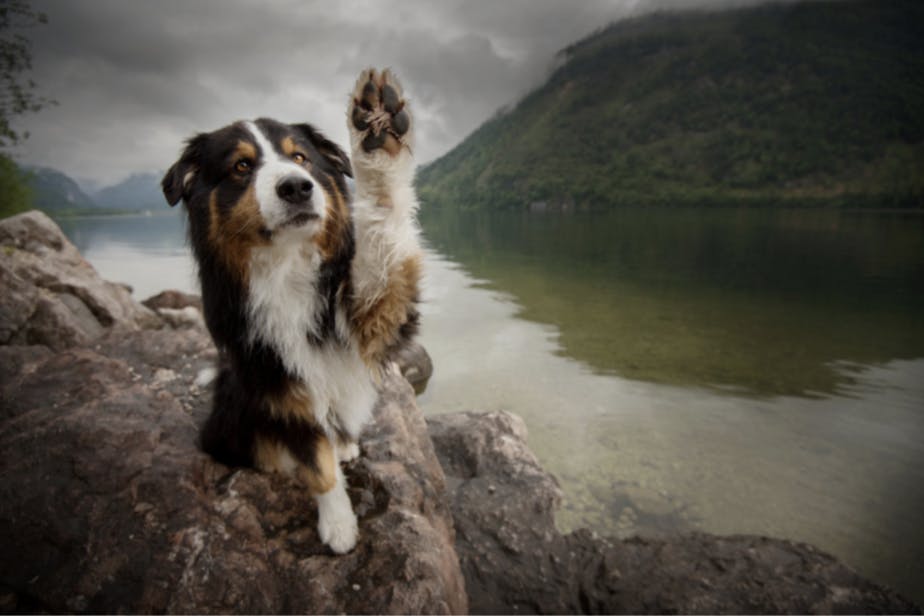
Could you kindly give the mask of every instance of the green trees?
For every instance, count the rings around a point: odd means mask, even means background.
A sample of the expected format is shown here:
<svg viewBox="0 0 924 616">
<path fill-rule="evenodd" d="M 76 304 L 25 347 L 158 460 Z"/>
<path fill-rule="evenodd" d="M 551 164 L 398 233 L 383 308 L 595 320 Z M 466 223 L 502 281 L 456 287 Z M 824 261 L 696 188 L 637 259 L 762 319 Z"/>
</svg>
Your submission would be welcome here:
<svg viewBox="0 0 924 616">
<path fill-rule="evenodd" d="M 31 208 L 31 191 L 24 180 L 22 173 L 15 163 L 7 156 L 0 152 L 0 219 Z"/>
<path fill-rule="evenodd" d="M 450 153 L 419 171 L 418 192 L 428 206 L 461 208 L 524 208 L 535 202 L 574 203 L 574 207 L 595 209 L 634 204 L 771 204 L 776 203 L 924 207 L 924 76 L 924 3 L 912 0 L 811 2 L 716 12 L 665 13 L 619 22 L 562 51 L 563 63 L 546 82 L 508 112 L 490 120 Z"/>
<path fill-rule="evenodd" d="M 33 10 L 25 0 L 0 0 L 0 85 L 0 148 L 5 149 L 28 137 L 28 133 L 20 133 L 10 124 L 13 117 L 26 113 L 33 113 L 54 102 L 37 93 L 35 83 L 29 78 L 32 58 L 29 39 L 23 32 L 34 27 L 47 23 L 47 15 Z M 0 150 L 0 218 L 29 208 L 31 203 L 30 192 L 18 167 L 6 152 Z"/>
</svg>

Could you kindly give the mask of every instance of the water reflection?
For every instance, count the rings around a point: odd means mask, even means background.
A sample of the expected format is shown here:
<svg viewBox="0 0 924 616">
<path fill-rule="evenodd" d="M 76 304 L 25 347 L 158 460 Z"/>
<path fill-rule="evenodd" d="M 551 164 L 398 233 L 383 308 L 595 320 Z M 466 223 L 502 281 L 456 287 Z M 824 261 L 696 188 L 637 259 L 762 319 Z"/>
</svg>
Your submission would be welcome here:
<svg viewBox="0 0 924 616">
<path fill-rule="evenodd" d="M 67 236 L 105 279 L 128 284 L 132 287 L 135 298 L 142 300 L 167 288 L 177 289 L 198 294 L 195 266 L 186 241 L 185 216 L 181 210 L 174 210 L 160 214 L 63 218 L 57 221 Z"/>
<path fill-rule="evenodd" d="M 593 215 L 549 215 L 424 212 L 423 224 L 429 241 L 491 287 L 513 293 L 522 307 L 518 317 L 554 325 L 560 332 L 561 351 L 603 373 L 660 383 L 705 386 L 756 396 L 788 395 L 814 397 L 845 391 L 856 378 L 851 365 L 866 365 L 924 356 L 924 215 L 785 209 L 690 209 L 628 209 Z"/>
<path fill-rule="evenodd" d="M 760 534 L 809 542 L 835 554 L 865 574 L 893 585 L 921 602 L 924 598 L 917 583 L 924 572 L 924 529 L 918 520 L 924 499 L 924 360 L 890 361 L 876 367 L 852 365 L 841 367 L 853 375 L 841 396 L 741 396 L 704 387 L 678 386 L 606 375 L 566 356 L 556 327 L 513 317 L 527 310 L 514 295 L 493 289 L 497 283 L 473 278 L 454 263 L 432 254 L 427 262 L 423 312 L 423 342 L 434 358 L 435 373 L 419 403 L 427 414 L 467 410 L 508 410 L 526 418 L 531 446 L 545 467 L 558 476 L 567 499 L 557 521 L 566 530 L 587 526 L 607 536 L 656 535 L 688 530 Z"/>
</svg>

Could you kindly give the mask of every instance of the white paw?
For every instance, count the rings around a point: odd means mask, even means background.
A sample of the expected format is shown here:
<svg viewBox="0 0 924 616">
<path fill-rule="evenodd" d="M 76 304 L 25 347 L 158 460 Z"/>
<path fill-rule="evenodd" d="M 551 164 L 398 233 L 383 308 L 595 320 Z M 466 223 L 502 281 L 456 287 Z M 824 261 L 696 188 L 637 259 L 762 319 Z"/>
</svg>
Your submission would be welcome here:
<svg viewBox="0 0 924 616">
<path fill-rule="evenodd" d="M 326 544 L 337 554 L 343 554 L 352 550 L 356 545 L 358 534 L 358 522 L 341 480 L 330 492 L 315 496 L 319 514 L 318 530 L 321 541 Z"/>
<path fill-rule="evenodd" d="M 337 451 L 338 458 L 340 462 L 347 463 L 352 461 L 360 455 L 360 450 L 358 444 L 355 442 L 352 442 L 338 446 Z"/>
</svg>

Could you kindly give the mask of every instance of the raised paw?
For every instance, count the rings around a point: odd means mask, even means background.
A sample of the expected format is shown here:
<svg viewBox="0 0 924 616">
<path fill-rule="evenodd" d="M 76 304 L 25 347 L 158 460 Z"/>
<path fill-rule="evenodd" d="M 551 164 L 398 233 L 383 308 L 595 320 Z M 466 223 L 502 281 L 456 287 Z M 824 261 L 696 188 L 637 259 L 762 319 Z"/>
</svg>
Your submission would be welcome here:
<svg viewBox="0 0 924 616">
<path fill-rule="evenodd" d="M 380 73 L 375 69 L 368 69 L 361 73 L 353 93 L 349 112 L 351 129 L 357 132 L 363 152 L 370 153 L 380 149 L 392 156 L 399 154 L 403 148 L 408 147 L 408 135 L 411 125 L 411 118 L 402 95 L 402 88 L 390 70 L 386 69 Z"/>
</svg>

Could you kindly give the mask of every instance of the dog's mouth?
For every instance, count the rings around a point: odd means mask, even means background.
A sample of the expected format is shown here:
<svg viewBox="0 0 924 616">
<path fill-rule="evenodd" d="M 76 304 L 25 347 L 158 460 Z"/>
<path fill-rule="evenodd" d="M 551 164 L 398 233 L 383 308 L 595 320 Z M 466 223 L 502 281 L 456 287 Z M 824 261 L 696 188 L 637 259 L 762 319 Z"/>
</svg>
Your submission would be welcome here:
<svg viewBox="0 0 924 616">
<path fill-rule="evenodd" d="M 291 217 L 280 226 L 285 227 L 300 227 L 306 225 L 309 221 L 318 220 L 320 217 L 316 212 L 300 212 Z"/>
</svg>

